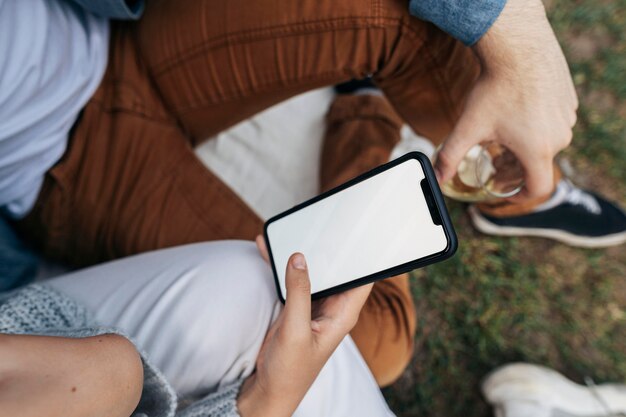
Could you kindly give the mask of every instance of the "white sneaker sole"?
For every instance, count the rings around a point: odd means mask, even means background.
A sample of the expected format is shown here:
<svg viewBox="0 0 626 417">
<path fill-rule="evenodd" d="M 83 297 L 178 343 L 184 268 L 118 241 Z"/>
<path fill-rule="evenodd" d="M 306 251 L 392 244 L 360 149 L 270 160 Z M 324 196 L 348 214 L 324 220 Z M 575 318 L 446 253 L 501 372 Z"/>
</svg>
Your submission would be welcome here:
<svg viewBox="0 0 626 417">
<path fill-rule="evenodd" d="M 615 246 L 626 243 L 626 232 L 618 233 L 601 237 L 581 236 L 572 234 L 564 231 L 551 229 L 501 226 L 494 224 L 483 217 L 475 206 L 470 206 L 468 210 L 472 222 L 476 229 L 485 234 L 503 236 L 524 236 L 550 238 L 572 246 L 588 248 L 598 248 Z"/>
<path fill-rule="evenodd" d="M 504 366 L 491 373 L 485 380 L 482 385 L 483 396 L 495 407 L 496 415 L 502 417 L 519 417 L 578 416 L 582 417 L 617 416 L 626 413 L 626 386 L 622 385 L 603 384 L 591 388 L 576 384 L 555 371 L 541 366 L 521 363 Z"/>
</svg>

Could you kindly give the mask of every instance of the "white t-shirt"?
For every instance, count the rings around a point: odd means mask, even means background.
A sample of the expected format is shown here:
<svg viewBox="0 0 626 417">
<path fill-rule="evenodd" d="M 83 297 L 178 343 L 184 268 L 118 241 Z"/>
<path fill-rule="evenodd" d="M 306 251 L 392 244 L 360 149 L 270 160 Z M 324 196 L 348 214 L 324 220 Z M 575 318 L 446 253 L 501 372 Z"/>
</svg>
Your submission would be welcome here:
<svg viewBox="0 0 626 417">
<path fill-rule="evenodd" d="M 69 132 L 81 110 L 97 88 L 102 78 L 107 64 L 109 33 L 109 24 L 107 19 L 93 15 L 68 0 L 0 0 L 0 210 L 14 218 L 23 217 L 30 211 L 35 202 L 43 182 L 44 175 L 61 157 L 65 151 Z"/>
</svg>

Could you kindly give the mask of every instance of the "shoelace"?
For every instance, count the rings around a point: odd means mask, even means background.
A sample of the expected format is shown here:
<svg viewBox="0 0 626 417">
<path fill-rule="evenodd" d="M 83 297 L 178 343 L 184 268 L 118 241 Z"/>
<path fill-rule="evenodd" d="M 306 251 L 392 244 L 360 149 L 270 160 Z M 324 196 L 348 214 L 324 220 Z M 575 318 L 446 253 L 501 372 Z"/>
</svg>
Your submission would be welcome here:
<svg viewBox="0 0 626 417">
<path fill-rule="evenodd" d="M 597 386 L 591 377 L 585 375 L 584 381 L 587 386 L 592 394 L 598 402 L 605 413 L 606 417 L 626 417 L 626 414 L 622 413 L 614 413 L 606 402 L 600 395 L 597 389 Z"/>
<path fill-rule="evenodd" d="M 601 208 L 598 202 L 593 196 L 586 192 L 574 186 L 566 180 L 565 184 L 567 184 L 568 189 L 566 194 L 564 200 L 574 205 L 580 205 L 584 207 L 589 211 L 596 215 L 601 214 Z"/>
</svg>

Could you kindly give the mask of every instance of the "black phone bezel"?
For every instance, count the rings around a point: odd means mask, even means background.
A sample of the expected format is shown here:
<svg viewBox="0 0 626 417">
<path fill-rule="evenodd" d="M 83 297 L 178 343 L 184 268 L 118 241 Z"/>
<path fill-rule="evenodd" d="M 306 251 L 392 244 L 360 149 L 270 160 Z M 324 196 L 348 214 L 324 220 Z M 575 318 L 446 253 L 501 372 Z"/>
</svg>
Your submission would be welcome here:
<svg viewBox="0 0 626 417">
<path fill-rule="evenodd" d="M 412 159 L 417 160 L 421 166 L 430 189 L 447 239 L 447 246 L 443 251 L 381 271 L 339 285 L 313 294 L 311 299 L 318 299 L 379 280 L 387 278 L 438 262 L 449 258 L 456 252 L 458 245 L 458 240 L 433 169 L 428 157 L 419 152 L 410 152 L 396 159 L 360 175 L 338 186 L 272 217 L 264 223 L 264 237 L 273 274 L 278 298 L 285 304 L 285 299 L 283 298 L 267 232 L 268 226 L 272 223 L 295 212 L 376 175 Z"/>
</svg>

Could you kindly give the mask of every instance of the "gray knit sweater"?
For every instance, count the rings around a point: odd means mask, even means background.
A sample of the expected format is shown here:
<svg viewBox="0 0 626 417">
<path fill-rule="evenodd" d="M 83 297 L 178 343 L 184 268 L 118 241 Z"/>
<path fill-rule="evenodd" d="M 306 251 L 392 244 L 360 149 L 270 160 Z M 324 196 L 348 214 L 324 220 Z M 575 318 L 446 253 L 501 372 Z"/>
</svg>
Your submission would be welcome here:
<svg viewBox="0 0 626 417">
<path fill-rule="evenodd" d="M 34 284 L 11 292 L 0 294 L 0 333 L 13 334 L 51 335 L 78 338 L 87 337 L 110 333 L 126 336 L 118 330 L 99 326 L 86 308 L 46 285 Z M 242 381 L 236 382 L 191 404 L 182 410 L 177 410 L 177 397 L 173 390 L 159 370 L 150 363 L 144 353 L 140 351 L 142 357 L 144 370 L 144 385 L 140 402 L 132 417 L 239 417 L 236 405 L 236 398 Z"/>
</svg>

